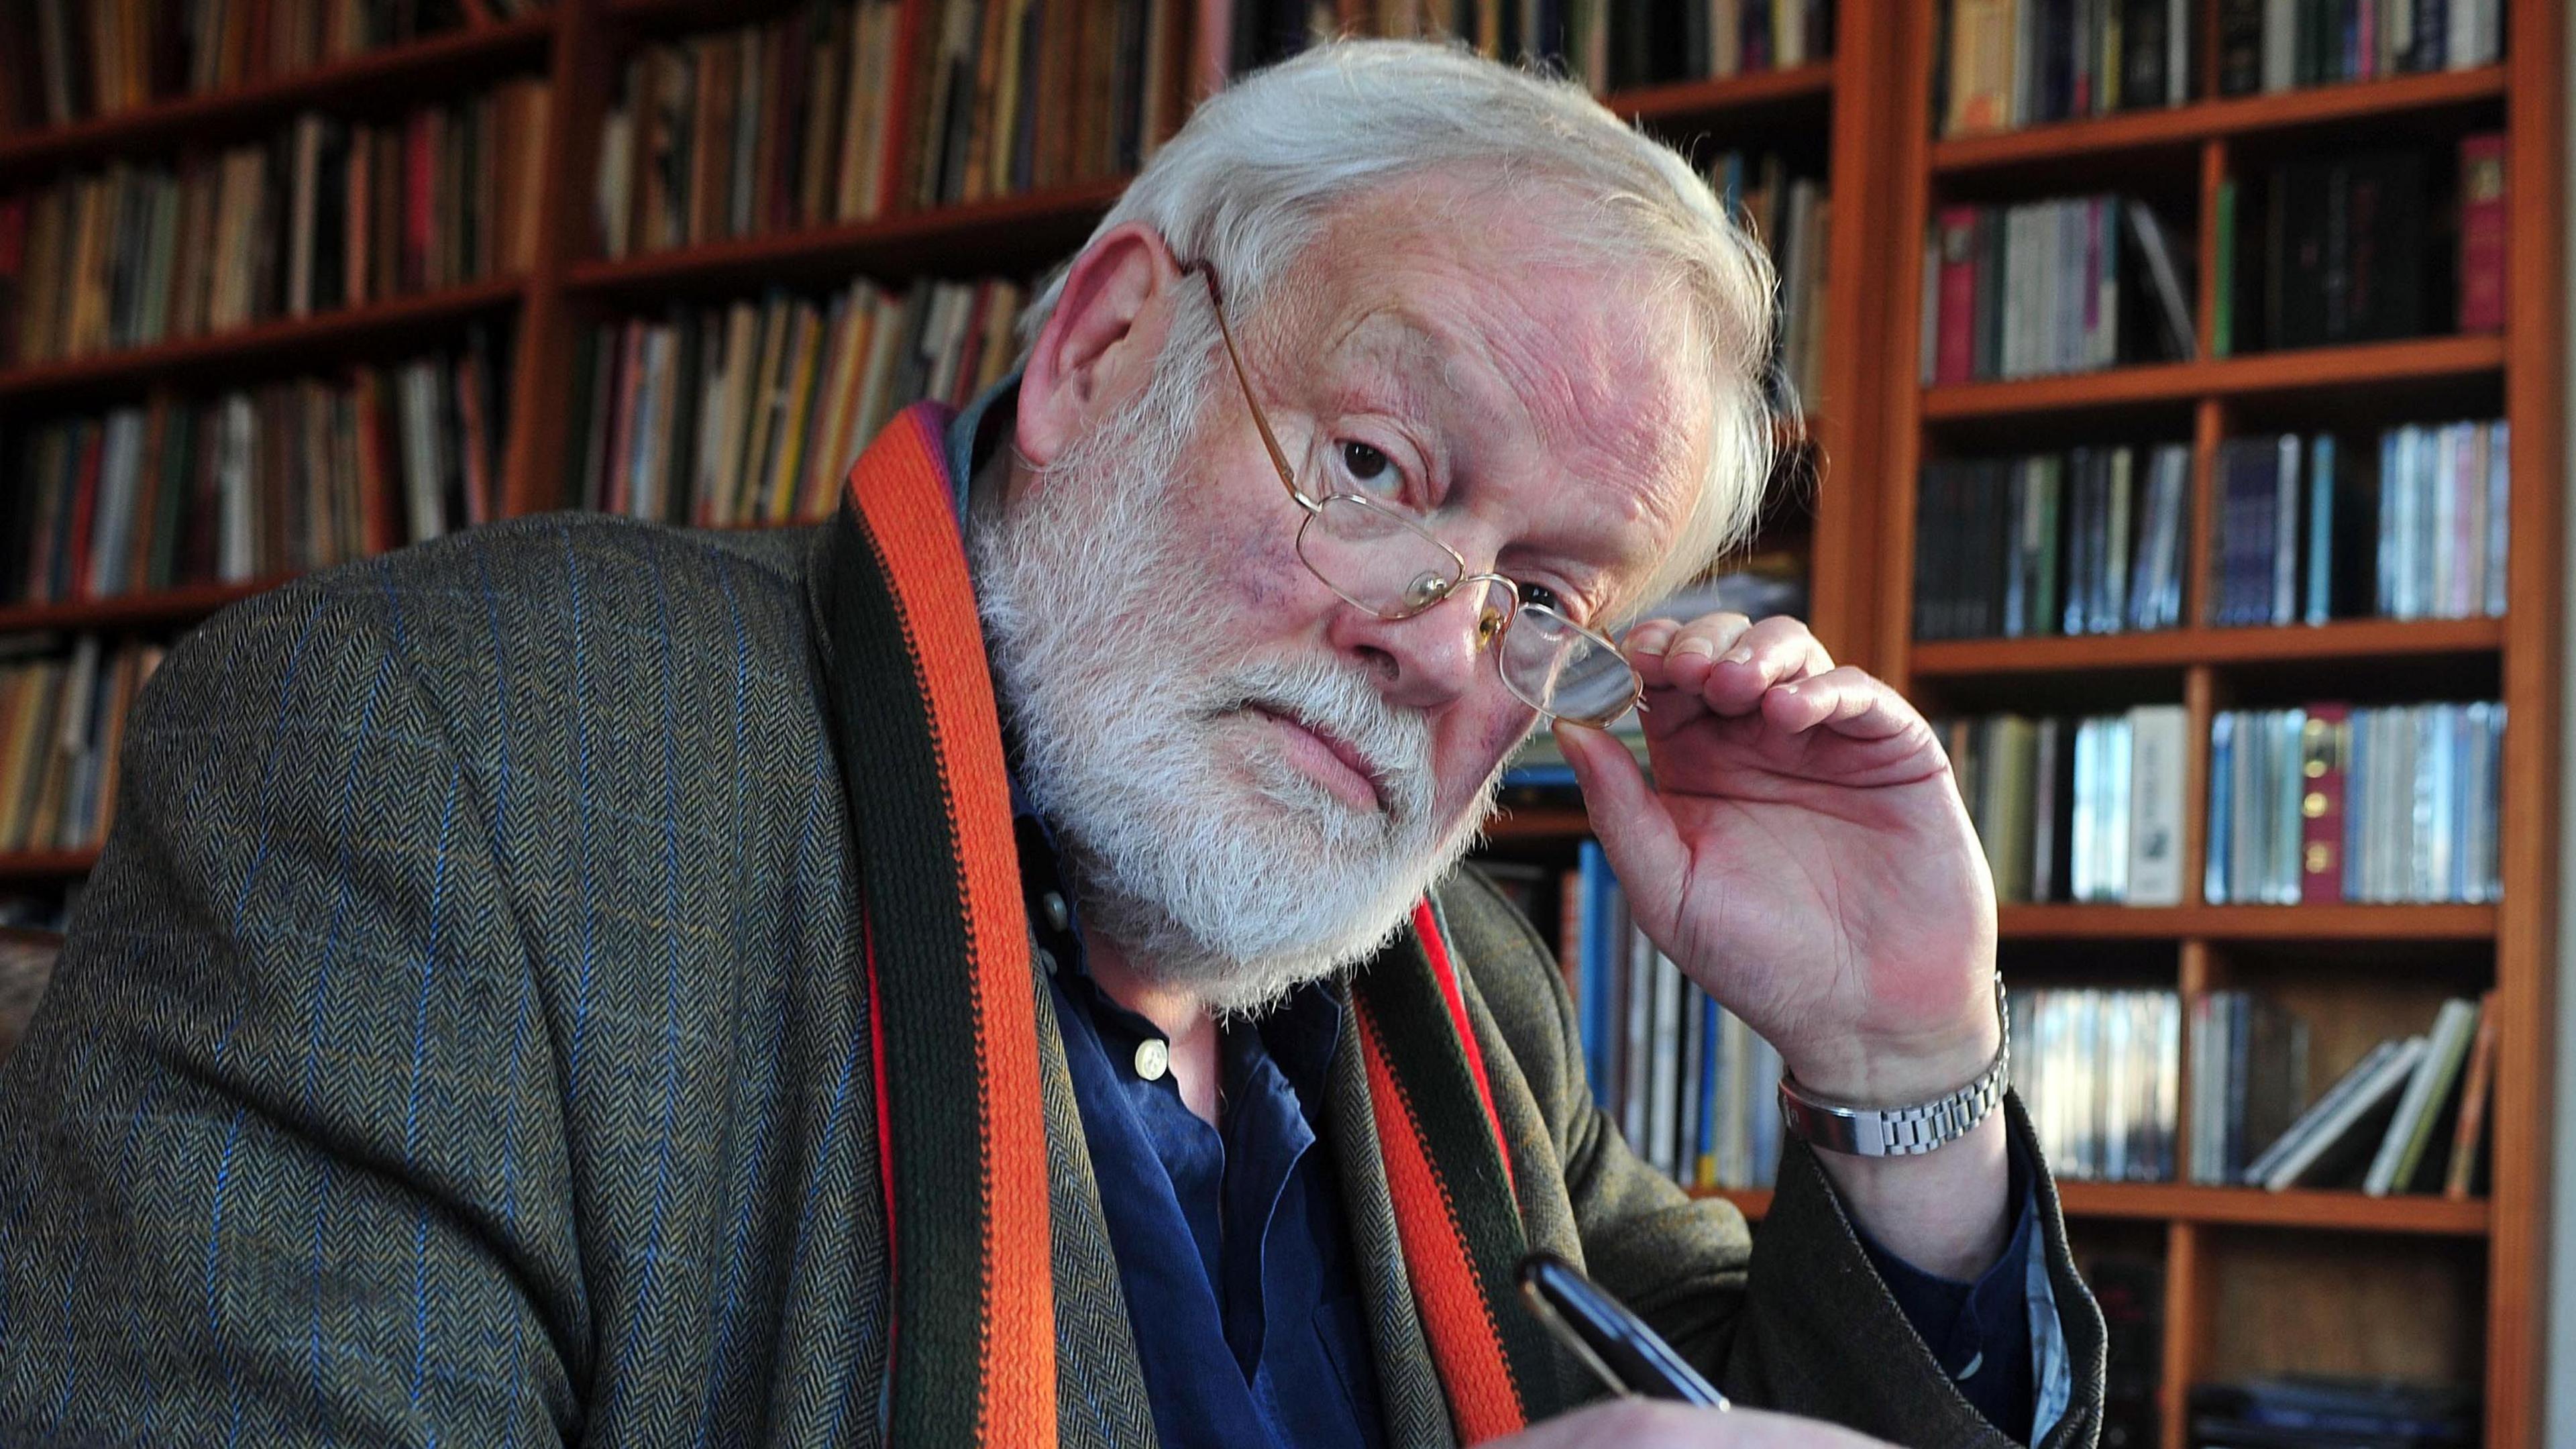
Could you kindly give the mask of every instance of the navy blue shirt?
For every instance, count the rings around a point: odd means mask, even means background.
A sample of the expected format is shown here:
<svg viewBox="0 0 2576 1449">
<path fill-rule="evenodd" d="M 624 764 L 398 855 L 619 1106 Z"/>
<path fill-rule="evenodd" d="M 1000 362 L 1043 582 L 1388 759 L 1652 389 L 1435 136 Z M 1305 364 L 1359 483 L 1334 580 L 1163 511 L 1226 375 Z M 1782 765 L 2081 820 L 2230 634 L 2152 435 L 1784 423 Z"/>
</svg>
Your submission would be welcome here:
<svg viewBox="0 0 2576 1449">
<path fill-rule="evenodd" d="M 1322 1108 L 1326 1072 L 1345 1022 L 1338 986 L 1311 983 L 1256 1026 L 1232 1026 L 1221 1034 L 1221 1125 L 1212 1128 L 1187 1109 L 1168 1070 L 1168 1041 L 1156 1027 L 1099 991 L 1086 970 L 1075 909 L 1050 835 L 1014 779 L 1012 790 L 1032 937 L 1044 965 L 1159 1438 L 1168 1446 L 1376 1449 L 1383 1441 L 1376 1381 Z M 2025 1282 L 2036 1217 L 2029 1173 L 2016 1146 L 2010 1200 L 2020 1206 L 2010 1244 L 1997 1263 L 1974 1284 L 1937 1278 L 1860 1239 L 1901 1309 L 1973 1406 L 2006 1433 L 2026 1440 L 2033 1410 L 2032 1360 Z M 1019 379 L 1014 373 L 958 416 L 945 441 L 962 514 L 971 473 L 998 444 Z"/>
</svg>

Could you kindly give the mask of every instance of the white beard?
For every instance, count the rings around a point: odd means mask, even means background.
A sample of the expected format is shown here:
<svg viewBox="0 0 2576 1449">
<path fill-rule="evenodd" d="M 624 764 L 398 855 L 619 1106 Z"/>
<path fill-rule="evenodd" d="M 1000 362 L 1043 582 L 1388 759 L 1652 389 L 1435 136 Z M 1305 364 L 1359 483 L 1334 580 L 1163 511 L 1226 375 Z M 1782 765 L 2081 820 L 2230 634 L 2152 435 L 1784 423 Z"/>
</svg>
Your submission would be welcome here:
<svg viewBox="0 0 2576 1449">
<path fill-rule="evenodd" d="M 1328 655 L 1297 657 L 1228 645 L 1195 600 L 1227 597 L 1222 561 L 1186 555 L 1172 543 L 1163 504 L 1177 483 L 1199 388 L 1171 379 L 1166 365 L 1136 403 L 1050 464 L 1036 487 L 1007 509 L 979 513 L 970 536 L 976 590 L 1005 714 L 1016 731 L 1024 786 L 1068 850 L 1086 924 L 1120 943 L 1147 981 L 1191 992 L 1223 1015 L 1257 1015 L 1303 984 L 1368 960 L 1404 926 L 1413 905 L 1474 841 L 1491 809 L 1499 768 L 1468 808 L 1447 822 L 1437 819 L 1429 721 L 1390 705 L 1360 669 Z M 1376 766 L 1382 809 L 1355 809 L 1283 755 L 1278 726 L 1248 711 L 1252 704 L 1338 734 Z"/>
</svg>

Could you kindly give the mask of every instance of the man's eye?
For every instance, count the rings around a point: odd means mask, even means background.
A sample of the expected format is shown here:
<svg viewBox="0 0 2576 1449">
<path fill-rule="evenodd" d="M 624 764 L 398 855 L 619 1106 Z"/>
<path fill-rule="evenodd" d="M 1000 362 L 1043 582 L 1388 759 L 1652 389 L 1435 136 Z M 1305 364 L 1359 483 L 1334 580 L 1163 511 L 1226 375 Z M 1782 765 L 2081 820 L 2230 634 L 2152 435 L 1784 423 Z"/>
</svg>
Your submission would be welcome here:
<svg viewBox="0 0 2576 1449">
<path fill-rule="evenodd" d="M 1342 466 L 1351 481 L 1373 492 L 1390 495 L 1400 491 L 1402 480 L 1400 472 L 1385 453 L 1365 443 L 1345 440 L 1338 445 Z"/>
<path fill-rule="evenodd" d="M 1525 582 L 1517 584 L 1520 603 L 1524 606 L 1540 606 L 1570 618 L 1560 597 L 1552 590 L 1544 586 Z"/>
</svg>

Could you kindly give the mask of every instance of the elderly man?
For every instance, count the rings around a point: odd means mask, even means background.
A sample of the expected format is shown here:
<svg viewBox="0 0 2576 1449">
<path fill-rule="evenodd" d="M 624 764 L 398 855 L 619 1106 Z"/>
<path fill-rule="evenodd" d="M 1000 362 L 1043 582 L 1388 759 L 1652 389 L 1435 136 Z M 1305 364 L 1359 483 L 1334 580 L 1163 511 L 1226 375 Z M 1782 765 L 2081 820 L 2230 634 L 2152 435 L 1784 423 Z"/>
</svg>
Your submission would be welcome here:
<svg viewBox="0 0 2576 1449">
<path fill-rule="evenodd" d="M 0 1107 L 0 1439 L 11 1443 L 1313 1445 L 1850 1444 L 1850 1432 L 1937 1445 L 2093 1439 L 2104 1342 L 2023 1119 L 2002 1092 L 1991 892 L 1944 758 L 1918 715 L 1785 618 L 1612 626 L 1741 534 L 1767 468 L 1768 270 L 1684 165 L 1573 91 L 1428 46 L 1347 44 L 1256 76 L 1200 109 L 1032 311 L 1022 371 L 962 415 L 916 406 L 869 447 L 830 526 L 733 538 L 561 515 L 522 521 L 302 581 L 228 613 L 177 649 L 137 708 L 116 829 Z M 1513 746 L 1551 715 L 1643 927 L 1689 974 L 1780 1046 L 1795 1133 L 1762 1234 L 1645 1169 L 1591 1105 L 1559 978 L 1526 925 L 1457 862 Z M 1512 1266 L 1533 1247 L 1579 1262 L 1750 1410 L 1611 1405 L 1514 1301 Z M 1655 780 L 1594 728 L 1643 697 Z"/>
</svg>

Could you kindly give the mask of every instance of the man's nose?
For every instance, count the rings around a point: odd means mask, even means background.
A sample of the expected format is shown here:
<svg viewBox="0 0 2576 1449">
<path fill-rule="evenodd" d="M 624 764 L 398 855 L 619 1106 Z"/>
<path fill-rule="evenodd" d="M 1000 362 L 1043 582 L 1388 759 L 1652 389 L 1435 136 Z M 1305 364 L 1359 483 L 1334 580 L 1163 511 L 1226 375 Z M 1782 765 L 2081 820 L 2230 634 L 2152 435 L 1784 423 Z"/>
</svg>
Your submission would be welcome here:
<svg viewBox="0 0 2576 1449">
<path fill-rule="evenodd" d="M 1452 703 L 1485 682 L 1485 673 L 1494 669 L 1486 642 L 1499 621 L 1492 618 L 1483 587 L 1472 585 L 1426 609 L 1402 620 L 1386 620 L 1354 606 L 1339 610 L 1330 634 L 1336 650 L 1359 661 L 1378 681 L 1388 703 L 1427 712 Z"/>
</svg>

